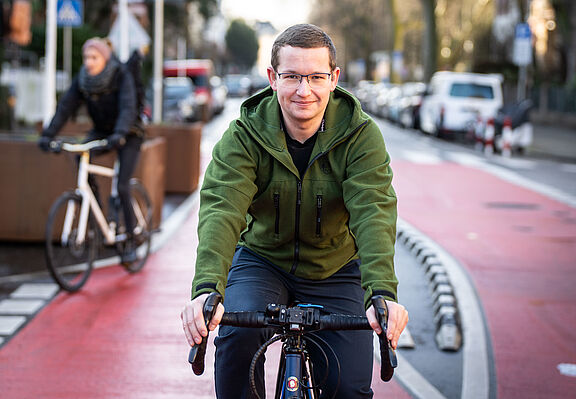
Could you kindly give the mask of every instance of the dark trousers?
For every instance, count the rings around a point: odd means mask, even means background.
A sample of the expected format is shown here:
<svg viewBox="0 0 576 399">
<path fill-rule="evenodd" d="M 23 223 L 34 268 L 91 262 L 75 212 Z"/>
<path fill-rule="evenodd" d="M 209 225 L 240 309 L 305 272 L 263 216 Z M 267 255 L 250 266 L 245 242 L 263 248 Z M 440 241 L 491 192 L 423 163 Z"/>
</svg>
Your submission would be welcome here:
<svg viewBox="0 0 576 399">
<path fill-rule="evenodd" d="M 296 301 L 324 306 L 327 312 L 364 315 L 363 292 L 360 283 L 359 261 L 354 261 L 344 267 L 334 275 L 324 280 L 318 281 L 299 278 L 282 271 L 263 258 L 244 248 L 240 248 L 236 251 L 229 274 L 224 303 L 226 311 L 257 310 L 264 310 L 268 303 L 289 304 Z M 321 331 L 314 334 L 324 340 L 330 348 L 322 347 L 328 356 L 329 374 L 322 393 L 322 398 L 331 398 L 335 388 L 339 385 L 335 398 L 345 399 L 372 398 L 373 393 L 370 387 L 372 375 L 373 359 L 372 331 Z M 249 384 L 249 368 L 253 355 L 262 344 L 273 335 L 273 331 L 269 330 L 221 326 L 215 340 L 216 350 L 215 370 L 216 392 L 219 399 L 251 398 Z M 325 358 L 313 344 L 308 346 L 314 366 L 316 383 L 320 383 L 324 378 L 327 368 Z M 264 365 L 260 362 L 255 373 L 260 396 L 264 399 Z M 334 351 L 340 364 L 340 377 L 330 347 Z"/>
<path fill-rule="evenodd" d="M 126 137 L 126 144 L 117 150 L 119 163 L 119 167 L 117 189 L 123 212 L 127 233 L 130 235 L 135 226 L 135 216 L 131 204 L 130 186 L 129 181 L 133 174 L 140 155 L 140 148 L 143 142 L 143 138 L 134 134 L 128 134 Z M 90 132 L 85 141 L 89 141 L 103 139 L 107 138 L 107 135 L 103 135 L 96 132 Z M 98 198 L 98 189 L 95 177 L 89 174 L 89 183 L 97 198 Z M 103 152 L 95 152 L 90 155 L 95 156 Z"/>
</svg>

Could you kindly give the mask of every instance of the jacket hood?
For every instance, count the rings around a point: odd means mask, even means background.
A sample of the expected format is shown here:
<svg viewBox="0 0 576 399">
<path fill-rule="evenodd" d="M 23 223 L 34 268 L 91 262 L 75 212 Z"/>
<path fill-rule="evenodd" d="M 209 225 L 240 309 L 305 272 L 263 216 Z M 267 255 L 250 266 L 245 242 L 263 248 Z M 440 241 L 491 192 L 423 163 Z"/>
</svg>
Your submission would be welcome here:
<svg viewBox="0 0 576 399">
<path fill-rule="evenodd" d="M 281 152 L 285 150 L 286 146 L 281 121 L 281 111 L 275 91 L 269 87 L 246 100 L 241 107 L 241 115 L 238 122 L 242 124 L 251 135 L 261 144 L 267 148 Z M 351 94 L 337 85 L 335 92 L 332 92 L 325 112 L 325 130 L 318 136 L 317 143 L 320 147 L 321 151 L 325 151 L 346 137 L 370 119 L 362 110 L 359 101 Z"/>
</svg>

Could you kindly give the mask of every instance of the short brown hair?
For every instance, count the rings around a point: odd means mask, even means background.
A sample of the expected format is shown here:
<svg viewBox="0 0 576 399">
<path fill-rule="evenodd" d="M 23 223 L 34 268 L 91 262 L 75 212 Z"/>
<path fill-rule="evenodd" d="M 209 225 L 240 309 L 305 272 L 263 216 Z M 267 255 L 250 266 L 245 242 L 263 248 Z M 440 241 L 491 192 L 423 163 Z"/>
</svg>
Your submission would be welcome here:
<svg viewBox="0 0 576 399">
<path fill-rule="evenodd" d="M 331 71 L 336 68 L 336 49 L 330 37 L 325 32 L 315 25 L 309 24 L 298 24 L 288 28 L 277 37 L 272 48 L 271 65 L 276 72 L 279 65 L 279 52 L 282 47 L 287 46 L 302 48 L 319 48 L 326 47 L 329 51 L 329 59 Z"/>
</svg>

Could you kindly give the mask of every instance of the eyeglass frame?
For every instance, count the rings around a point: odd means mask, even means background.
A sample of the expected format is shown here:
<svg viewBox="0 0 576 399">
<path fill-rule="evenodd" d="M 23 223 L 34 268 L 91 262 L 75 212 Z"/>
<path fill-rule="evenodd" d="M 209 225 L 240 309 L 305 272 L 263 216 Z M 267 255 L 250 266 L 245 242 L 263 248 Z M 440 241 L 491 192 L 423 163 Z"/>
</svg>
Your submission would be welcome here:
<svg viewBox="0 0 576 399">
<path fill-rule="evenodd" d="M 274 71 L 279 78 L 279 81 L 283 81 L 282 76 L 283 75 L 292 75 L 299 76 L 299 80 L 298 85 L 302 84 L 302 79 L 305 77 L 308 84 L 310 85 L 310 82 L 309 77 L 315 75 L 328 75 L 328 80 L 329 82 L 333 74 L 333 72 L 329 73 L 322 72 L 318 72 L 307 74 L 301 74 L 290 72 L 282 72 L 282 73 Z"/>
</svg>

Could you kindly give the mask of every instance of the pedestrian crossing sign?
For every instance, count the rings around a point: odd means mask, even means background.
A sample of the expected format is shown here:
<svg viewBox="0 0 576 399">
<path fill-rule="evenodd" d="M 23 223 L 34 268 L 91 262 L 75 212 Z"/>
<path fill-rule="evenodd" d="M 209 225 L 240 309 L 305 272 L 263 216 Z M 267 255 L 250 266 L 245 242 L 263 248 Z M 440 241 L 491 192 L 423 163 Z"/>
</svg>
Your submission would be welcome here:
<svg viewBox="0 0 576 399">
<path fill-rule="evenodd" d="M 57 0 L 57 25 L 62 26 L 75 27 L 83 25 L 83 4 L 82 0 Z"/>
</svg>

